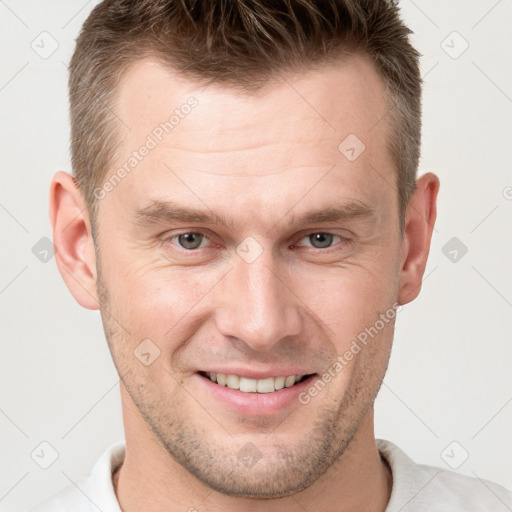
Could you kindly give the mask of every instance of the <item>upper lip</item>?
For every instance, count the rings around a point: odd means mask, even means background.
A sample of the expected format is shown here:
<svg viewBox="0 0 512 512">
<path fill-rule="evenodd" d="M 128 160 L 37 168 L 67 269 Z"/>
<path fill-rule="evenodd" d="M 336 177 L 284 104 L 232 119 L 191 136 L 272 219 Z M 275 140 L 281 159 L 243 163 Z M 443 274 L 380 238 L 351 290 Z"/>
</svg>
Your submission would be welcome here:
<svg viewBox="0 0 512 512">
<path fill-rule="evenodd" d="M 215 368 L 202 369 L 200 371 L 208 373 L 217 373 L 228 375 L 235 375 L 258 380 L 273 377 L 285 377 L 293 375 L 307 375 L 315 373 L 306 369 L 294 367 L 276 367 L 271 369 L 257 370 L 253 369 L 236 367 L 236 368 L 215 367 Z"/>
</svg>

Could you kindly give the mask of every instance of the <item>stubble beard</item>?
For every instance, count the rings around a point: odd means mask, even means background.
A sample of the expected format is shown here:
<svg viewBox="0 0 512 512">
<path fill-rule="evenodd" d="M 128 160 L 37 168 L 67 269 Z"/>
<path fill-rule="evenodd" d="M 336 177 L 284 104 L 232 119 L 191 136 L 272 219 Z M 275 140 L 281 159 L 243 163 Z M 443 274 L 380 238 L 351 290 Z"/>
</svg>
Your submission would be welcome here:
<svg viewBox="0 0 512 512">
<path fill-rule="evenodd" d="M 216 423 L 206 409 L 201 409 L 201 419 L 187 417 L 179 413 L 188 410 L 195 401 L 181 385 L 171 398 L 161 391 L 166 387 L 144 377 L 144 373 L 137 370 L 140 363 L 133 355 L 133 348 L 137 345 L 117 322 L 122 320 L 116 311 L 116 321 L 112 315 L 110 295 L 104 282 L 98 264 L 97 285 L 101 315 L 106 338 L 115 365 L 123 385 L 161 447 L 183 468 L 209 488 L 228 496 L 267 499 L 289 496 L 308 488 L 330 468 L 341 463 L 364 418 L 372 407 L 384 376 L 376 384 L 374 379 L 370 388 L 366 380 L 367 372 L 362 372 L 362 377 L 356 382 L 352 381 L 342 398 L 331 395 L 315 398 L 323 401 L 317 410 L 316 419 L 309 432 L 304 432 L 300 440 L 292 446 L 278 440 L 287 439 L 286 434 L 279 435 L 280 426 L 274 427 L 272 433 L 256 435 L 251 442 L 262 456 L 251 466 L 239 456 L 240 450 L 248 443 L 246 434 L 243 440 L 229 435 L 229 425 L 222 426 Z M 300 405 L 281 426 L 289 426 L 294 421 L 296 425 L 301 425 L 301 415 L 308 415 L 307 406 Z M 225 441 L 217 441 L 211 431 L 216 428 Z"/>
</svg>

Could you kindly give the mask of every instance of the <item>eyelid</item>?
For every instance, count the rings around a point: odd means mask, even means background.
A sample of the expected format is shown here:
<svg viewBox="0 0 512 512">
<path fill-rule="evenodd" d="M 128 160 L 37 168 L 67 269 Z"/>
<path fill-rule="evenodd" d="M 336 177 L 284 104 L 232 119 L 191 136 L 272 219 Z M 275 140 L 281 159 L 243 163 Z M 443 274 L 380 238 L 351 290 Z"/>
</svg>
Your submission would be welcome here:
<svg viewBox="0 0 512 512">
<path fill-rule="evenodd" d="M 299 241 L 303 240 L 303 239 L 315 234 L 319 234 L 330 235 L 334 237 L 337 237 L 341 240 L 337 243 L 348 242 L 350 241 L 350 239 L 339 234 L 328 231 L 317 230 L 315 231 L 310 231 L 302 235 L 298 239 Z M 322 251 L 326 252 L 336 247 L 337 244 L 333 244 L 332 246 L 324 248 L 317 248 L 310 246 L 299 246 L 302 247 L 306 247 L 310 249 Z M 295 243 L 291 245 L 295 245 Z"/>
<path fill-rule="evenodd" d="M 189 230 L 184 230 L 177 233 L 168 234 L 164 233 L 164 234 L 160 236 L 162 242 L 169 242 L 184 234 L 200 234 L 208 240 L 215 243 L 213 237 L 207 230 L 197 229 L 187 229 Z M 200 251 L 198 249 L 188 250 L 182 247 L 177 246 L 180 250 L 191 253 Z M 204 247 L 201 249 L 205 249 Z"/>
</svg>

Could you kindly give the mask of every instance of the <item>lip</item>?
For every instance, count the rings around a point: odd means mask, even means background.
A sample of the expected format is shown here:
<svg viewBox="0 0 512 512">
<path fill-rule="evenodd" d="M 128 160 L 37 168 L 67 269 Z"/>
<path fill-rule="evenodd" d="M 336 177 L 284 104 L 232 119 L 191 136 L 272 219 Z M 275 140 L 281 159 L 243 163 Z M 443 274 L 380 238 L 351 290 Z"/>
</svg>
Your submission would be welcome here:
<svg viewBox="0 0 512 512">
<path fill-rule="evenodd" d="M 294 403 L 301 405 L 298 399 L 298 395 L 307 389 L 318 374 L 312 374 L 307 378 L 293 386 L 269 393 L 244 392 L 226 387 L 213 382 L 207 377 L 197 373 L 192 376 L 197 379 L 200 386 L 204 387 L 207 393 L 223 405 L 237 414 L 251 416 L 271 416 L 288 408 Z"/>
<path fill-rule="evenodd" d="M 201 371 L 206 373 L 211 372 L 218 374 L 233 375 L 259 380 L 260 379 L 265 379 L 271 377 L 275 378 L 284 376 L 285 377 L 293 375 L 308 375 L 316 373 L 312 370 L 294 367 L 295 368 L 287 367 L 277 367 L 270 370 L 268 369 L 260 371 L 238 367 L 234 368 L 223 368 L 218 367 L 206 369 L 201 368 Z"/>
</svg>

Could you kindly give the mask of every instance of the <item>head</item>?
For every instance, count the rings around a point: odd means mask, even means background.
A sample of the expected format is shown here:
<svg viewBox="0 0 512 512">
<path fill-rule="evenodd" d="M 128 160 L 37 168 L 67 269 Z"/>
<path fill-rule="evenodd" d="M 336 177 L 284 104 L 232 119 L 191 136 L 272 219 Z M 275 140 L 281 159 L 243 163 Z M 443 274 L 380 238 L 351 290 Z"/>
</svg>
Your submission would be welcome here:
<svg viewBox="0 0 512 512">
<path fill-rule="evenodd" d="M 437 178 L 430 173 L 416 180 L 420 144 L 421 88 L 417 52 L 412 48 L 396 7 L 383 0 L 315 2 L 194 2 L 165 0 L 115 1 L 99 3 L 84 24 L 70 66 L 71 147 L 74 178 L 59 172 L 51 186 L 51 214 L 59 269 L 79 304 L 101 311 L 107 341 L 122 382 L 123 407 L 130 410 L 134 425 L 154 438 L 166 453 L 206 485 L 226 494 L 257 497 L 280 496 L 306 488 L 337 462 L 361 429 L 369 430 L 373 403 L 385 373 L 392 343 L 396 306 L 412 301 L 419 293 L 436 213 Z M 311 385 L 330 372 L 329 382 L 279 410 L 257 413 L 221 405 L 202 374 L 223 367 L 262 374 L 280 367 L 299 374 L 314 374 Z M 253 445 L 261 456 L 256 465 L 244 464 L 240 453 Z"/>
</svg>

